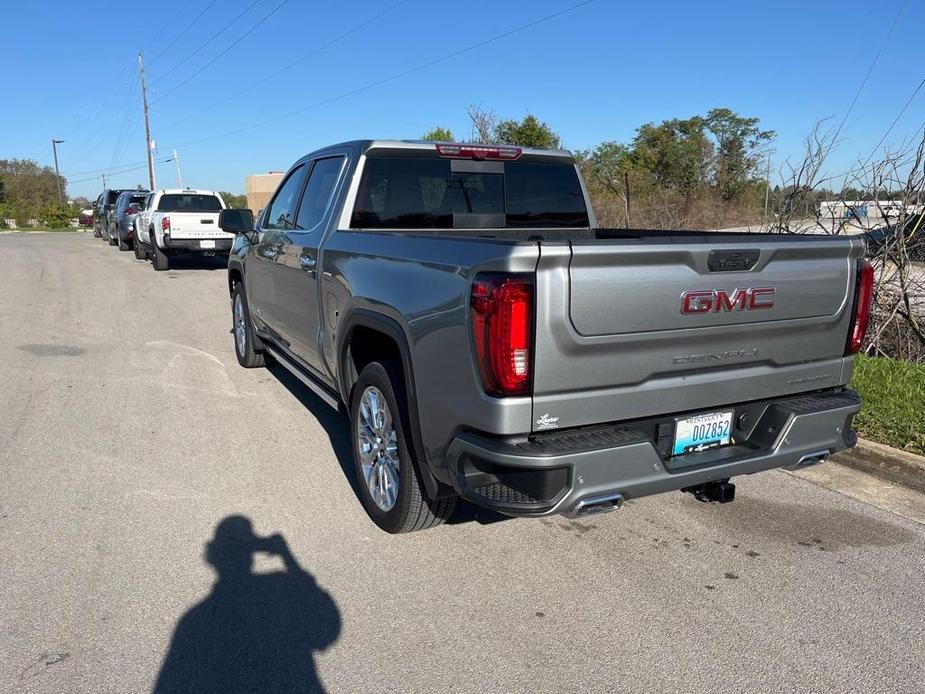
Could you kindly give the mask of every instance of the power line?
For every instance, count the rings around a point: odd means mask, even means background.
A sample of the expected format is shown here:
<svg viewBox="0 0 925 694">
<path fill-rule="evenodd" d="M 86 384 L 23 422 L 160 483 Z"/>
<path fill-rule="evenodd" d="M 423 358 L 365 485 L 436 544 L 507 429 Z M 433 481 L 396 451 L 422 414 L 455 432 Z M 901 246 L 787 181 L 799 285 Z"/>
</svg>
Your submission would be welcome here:
<svg viewBox="0 0 925 694">
<path fill-rule="evenodd" d="M 861 166 L 862 168 L 871 160 L 905 112 L 923 86 L 925 86 L 925 77 L 912 92 L 912 93 L 877 144 L 873 149 L 870 154 Z"/>
<path fill-rule="evenodd" d="M 210 8 L 216 4 L 217 0 L 212 0 L 187 26 L 181 33 L 177 36 L 162 50 L 152 59 L 149 61 L 149 65 L 155 62 L 166 53 L 184 36 L 189 32 L 192 28 L 205 14 Z"/>
<path fill-rule="evenodd" d="M 290 0 L 283 0 L 277 6 L 262 18 L 246 32 L 233 42 L 204 65 L 190 75 L 184 80 L 177 84 L 171 89 L 157 98 L 152 103 L 162 100 L 186 84 L 218 60 L 269 19 L 273 15 L 286 4 Z"/>
<path fill-rule="evenodd" d="M 149 40 L 140 50 L 143 52 L 148 49 L 160 36 L 168 27 L 173 25 L 175 21 L 179 18 L 186 8 L 184 4 L 181 8 L 169 21 L 164 24 L 153 34 Z"/>
<path fill-rule="evenodd" d="M 584 0 L 551 14 L 547 15 L 440 57 L 332 97 L 260 122 L 255 123 L 224 133 L 179 145 L 177 147 L 187 147 L 234 135 L 279 121 L 357 94 L 441 63 L 490 44 L 551 20 L 582 7 L 591 4 L 595 0 Z"/>
<path fill-rule="evenodd" d="M 106 177 L 109 178 L 128 173 L 141 170 L 147 168 L 147 161 L 139 166 L 113 171 L 109 171 L 105 173 Z M 95 175 L 80 179 L 72 180 L 68 180 L 68 184 L 79 183 L 98 179 L 101 175 Z M 167 163 L 173 160 L 169 158 L 163 160 L 159 160 L 153 163 Z"/>
<path fill-rule="evenodd" d="M 276 77 L 308 59 L 329 48 L 384 16 L 407 2 L 409 0 L 401 0 L 396 3 L 317 48 L 262 78 L 248 85 L 231 95 L 220 100 L 203 109 L 165 126 L 160 127 L 162 131 L 177 126 L 205 113 L 212 111 L 228 102 Z"/>
<path fill-rule="evenodd" d="M 203 50 L 234 24 L 261 0 L 255 0 L 226 25 L 187 56 L 163 73 L 154 79 L 151 79 L 152 83 L 164 78 Z"/>
<path fill-rule="evenodd" d="M 113 168 L 118 168 L 124 166 L 137 166 L 146 165 L 146 162 L 134 162 L 119 165 L 118 167 L 112 167 L 76 172 L 72 172 L 68 174 L 61 174 L 67 176 L 76 176 L 88 174 L 96 174 L 107 173 L 113 170 Z"/>
<path fill-rule="evenodd" d="M 897 24 L 906 7 L 908 0 L 904 0 L 879 48 L 868 68 L 864 78 L 858 88 L 851 102 L 832 139 L 833 146 L 845 124 L 870 76 Z"/>
</svg>

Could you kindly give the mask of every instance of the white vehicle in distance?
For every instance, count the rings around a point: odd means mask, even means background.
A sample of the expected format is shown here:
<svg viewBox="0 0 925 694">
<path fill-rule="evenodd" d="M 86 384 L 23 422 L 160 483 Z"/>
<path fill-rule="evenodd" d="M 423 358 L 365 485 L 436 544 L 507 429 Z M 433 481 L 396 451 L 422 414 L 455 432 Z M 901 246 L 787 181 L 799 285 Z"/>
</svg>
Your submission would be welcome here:
<svg viewBox="0 0 925 694">
<path fill-rule="evenodd" d="M 214 191 L 194 189 L 160 189 L 149 194 L 136 220 L 136 237 L 141 244 L 136 243 L 136 258 L 151 257 L 155 271 L 169 270 L 171 257 L 184 254 L 212 255 L 229 254 L 235 235 L 222 231 L 218 224 L 219 214 L 226 206 L 220 194 Z"/>
</svg>

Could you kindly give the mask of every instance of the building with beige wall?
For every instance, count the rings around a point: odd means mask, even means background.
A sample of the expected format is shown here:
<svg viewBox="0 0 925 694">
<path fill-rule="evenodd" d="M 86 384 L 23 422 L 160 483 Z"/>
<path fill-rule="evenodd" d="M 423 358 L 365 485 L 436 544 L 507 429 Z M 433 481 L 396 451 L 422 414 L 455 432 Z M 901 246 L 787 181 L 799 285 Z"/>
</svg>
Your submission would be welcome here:
<svg viewBox="0 0 925 694">
<path fill-rule="evenodd" d="M 286 172 L 269 172 L 265 174 L 258 174 L 250 175 L 245 177 L 245 192 L 248 208 L 252 210 L 255 215 L 266 206 Z"/>
</svg>

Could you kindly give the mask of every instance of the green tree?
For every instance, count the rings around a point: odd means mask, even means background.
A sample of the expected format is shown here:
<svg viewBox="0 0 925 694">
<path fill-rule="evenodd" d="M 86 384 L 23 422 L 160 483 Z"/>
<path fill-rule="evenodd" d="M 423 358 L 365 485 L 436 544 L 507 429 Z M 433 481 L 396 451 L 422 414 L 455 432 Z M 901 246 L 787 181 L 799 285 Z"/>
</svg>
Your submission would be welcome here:
<svg viewBox="0 0 925 694">
<path fill-rule="evenodd" d="M 579 153 L 578 160 L 588 184 L 602 192 L 605 197 L 616 196 L 622 204 L 624 227 L 630 227 L 630 177 L 636 178 L 630 150 L 624 145 L 614 141 L 609 141 L 600 144 L 591 151 Z"/>
<path fill-rule="evenodd" d="M 70 221 L 73 216 L 68 205 L 58 202 L 53 202 L 44 208 L 41 213 L 40 219 L 44 226 L 49 229 L 66 229 L 70 227 Z"/>
<path fill-rule="evenodd" d="M 660 124 L 646 123 L 639 128 L 633 141 L 631 155 L 634 165 L 650 176 L 653 184 L 688 196 L 694 191 L 708 182 L 713 151 L 713 146 L 706 134 L 704 118 L 696 117 L 686 119 L 675 119 L 664 121 Z"/>
<path fill-rule="evenodd" d="M 422 140 L 436 142 L 455 142 L 454 136 L 451 130 L 439 126 L 437 126 L 422 135 Z"/>
<path fill-rule="evenodd" d="M 247 208 L 247 202 L 246 195 L 238 195 L 225 191 L 220 191 L 220 194 L 225 203 L 227 208 L 232 209 L 243 209 Z"/>
<path fill-rule="evenodd" d="M 10 159 L 12 160 L 0 160 L 0 183 L 3 193 L 0 203 L 0 217 L 13 218 L 19 221 L 35 218 L 41 218 L 43 211 L 50 205 L 59 201 L 58 184 L 53 167 L 42 166 L 33 160 Z M 60 177 L 61 191 L 66 190 L 66 179 Z"/>
<path fill-rule="evenodd" d="M 501 144 L 548 149 L 558 149 L 560 145 L 560 136 L 546 123 L 541 121 L 532 114 L 529 114 L 519 121 L 511 119 L 500 121 L 494 129 L 494 141 Z"/>
<path fill-rule="evenodd" d="M 758 128 L 759 119 L 754 117 L 743 117 L 727 108 L 716 108 L 709 111 L 704 121 L 705 127 L 714 140 L 715 158 L 713 165 L 714 182 L 723 200 L 732 200 L 742 193 L 751 179 L 756 177 L 758 165 L 763 159 L 761 148 L 774 138 L 775 132 Z"/>
</svg>

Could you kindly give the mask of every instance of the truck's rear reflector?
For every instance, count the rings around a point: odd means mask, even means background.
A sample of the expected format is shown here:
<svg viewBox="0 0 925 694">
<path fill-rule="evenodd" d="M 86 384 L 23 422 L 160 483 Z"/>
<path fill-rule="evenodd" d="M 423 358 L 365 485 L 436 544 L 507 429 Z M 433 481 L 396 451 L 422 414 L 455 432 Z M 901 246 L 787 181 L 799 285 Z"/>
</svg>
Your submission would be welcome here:
<svg viewBox="0 0 925 694">
<path fill-rule="evenodd" d="M 439 156 L 450 158 L 460 158 L 482 160 L 486 159 L 503 160 L 516 160 L 522 156 L 522 149 L 518 147 L 492 146 L 472 144 L 437 144 L 436 148 Z"/>
<path fill-rule="evenodd" d="M 471 319 L 474 345 L 484 389 L 488 394 L 499 396 L 527 395 L 531 385 L 534 297 L 532 277 L 522 275 L 480 274 L 473 283 L 471 298 Z"/>
<path fill-rule="evenodd" d="M 846 355 L 856 354 L 862 347 L 869 323 L 874 285 L 874 268 L 867 260 L 861 260 L 858 265 L 856 297 L 852 322 L 849 332 L 849 339 L 846 351 Z"/>
</svg>

